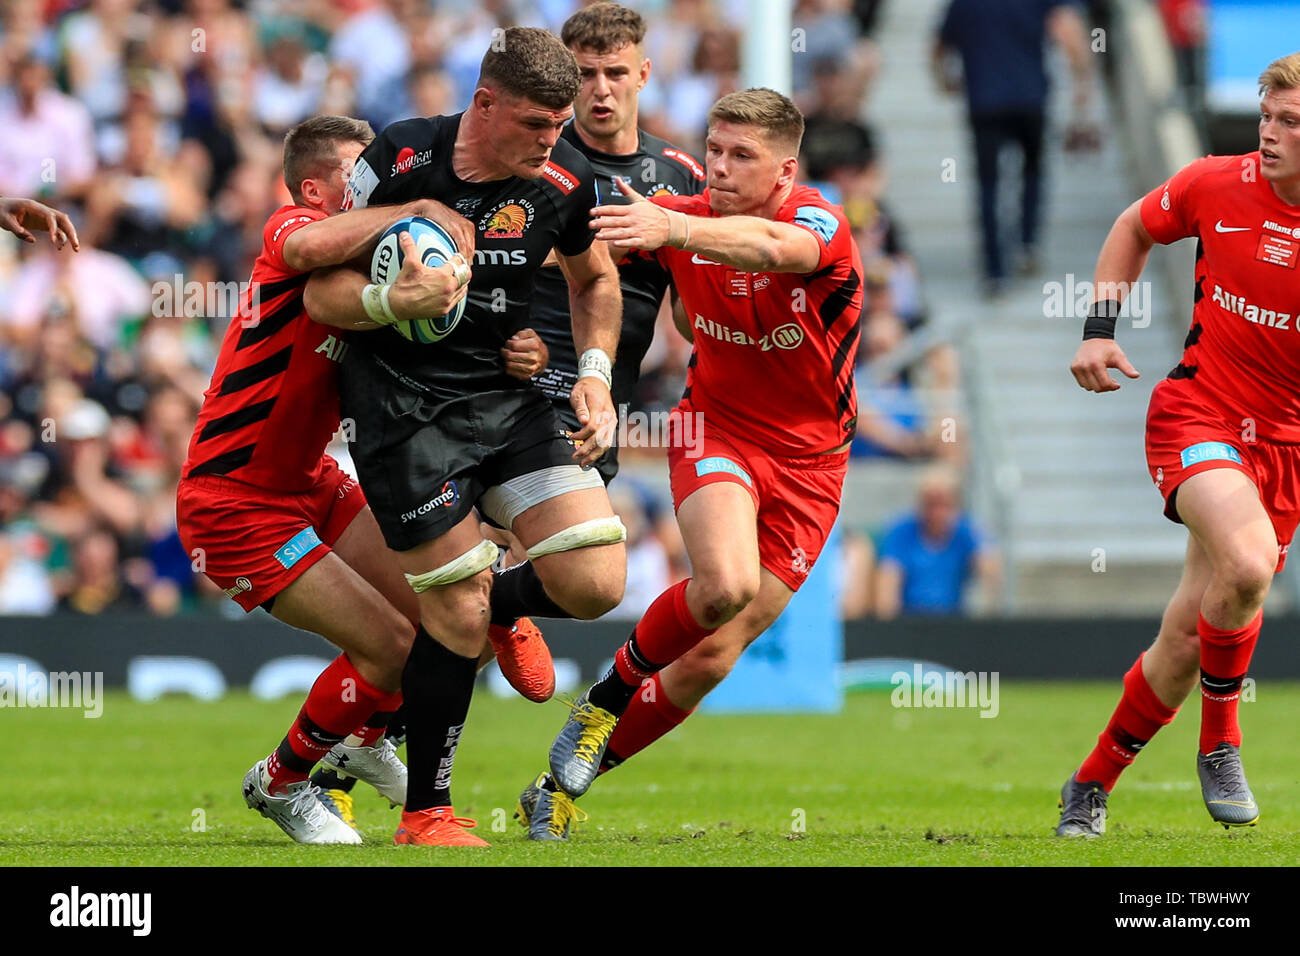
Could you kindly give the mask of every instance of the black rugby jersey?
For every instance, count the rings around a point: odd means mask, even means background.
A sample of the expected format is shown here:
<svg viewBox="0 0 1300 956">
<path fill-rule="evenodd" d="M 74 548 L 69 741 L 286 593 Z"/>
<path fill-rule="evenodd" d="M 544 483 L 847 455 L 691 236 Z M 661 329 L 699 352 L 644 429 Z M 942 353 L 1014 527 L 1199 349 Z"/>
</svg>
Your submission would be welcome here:
<svg viewBox="0 0 1300 956">
<path fill-rule="evenodd" d="M 371 356 L 382 369 L 411 387 L 442 393 L 523 388 L 530 385 L 507 376 L 499 349 L 514 333 L 528 326 L 535 276 L 552 247 L 565 256 L 583 253 L 593 242 L 588 213 L 595 204 L 594 174 L 586 159 L 564 139 L 558 140 L 542 175 L 533 180 L 514 177 L 484 182 L 464 182 L 453 171 L 452 154 L 462 114 L 403 120 L 387 127 L 359 156 L 343 202 L 346 209 L 432 198 L 446 204 L 474 223 L 477 232 L 473 268 L 465 312 L 451 333 L 435 344 L 413 343 L 391 328 L 351 337 L 352 362 Z"/>
<path fill-rule="evenodd" d="M 561 141 L 573 145 L 589 162 L 596 174 L 596 204 L 624 204 L 628 201 L 615 183 L 615 178 L 623 178 L 639 193 L 649 198 L 660 195 L 695 195 L 704 191 L 705 169 L 693 156 L 656 137 L 640 131 L 637 152 L 626 155 L 613 155 L 597 151 L 582 140 L 572 122 L 563 130 Z M 616 407 L 632 402 L 641 364 L 653 339 L 656 318 L 671 277 L 653 257 L 631 255 L 618 265 L 623 298 L 622 328 L 614 368 L 612 394 Z M 572 334 L 567 283 L 558 267 L 551 266 L 538 271 L 530 323 L 549 347 L 549 365 L 534 381 L 552 400 L 569 428 L 578 425 L 568 399 L 577 378 L 577 359 Z M 612 461 L 617 455 L 615 447 L 604 457 Z"/>
</svg>

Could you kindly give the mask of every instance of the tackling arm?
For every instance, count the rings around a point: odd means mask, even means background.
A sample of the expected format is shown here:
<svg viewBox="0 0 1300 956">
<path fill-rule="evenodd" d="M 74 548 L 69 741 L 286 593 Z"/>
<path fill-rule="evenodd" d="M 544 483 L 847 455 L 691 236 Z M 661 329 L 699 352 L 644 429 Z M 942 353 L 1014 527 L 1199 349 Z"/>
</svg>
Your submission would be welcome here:
<svg viewBox="0 0 1300 956">
<path fill-rule="evenodd" d="M 398 220 L 410 217 L 421 217 L 431 219 L 448 230 L 468 261 L 472 259 L 474 232 L 468 221 L 443 204 L 432 199 L 422 199 L 399 205 L 376 206 L 350 211 L 303 226 L 286 238 L 283 249 L 284 260 L 290 268 L 304 272 L 326 267 L 340 266 L 367 253 L 386 228 Z"/>
<path fill-rule="evenodd" d="M 816 270 L 821 260 L 821 248 L 814 235 L 799 226 L 752 216 L 694 217 L 650 203 L 619 179 L 619 189 L 633 201 L 621 206 L 600 206 L 593 210 L 592 227 L 597 230 L 597 238 L 611 243 L 615 252 L 630 249 L 654 250 L 667 245 L 749 272 L 769 272 L 807 274 Z"/>
<path fill-rule="evenodd" d="M 404 258 L 402 268 L 387 294 L 394 321 L 406 321 L 445 314 L 463 298 L 468 289 L 468 273 L 464 285 L 457 278 L 452 263 L 431 269 L 419 260 L 414 241 L 406 231 L 399 238 Z M 365 304 L 363 292 L 370 283 L 368 276 L 350 265 L 313 271 L 304 292 L 304 305 L 310 317 L 320 323 L 348 330 L 373 329 L 384 323 L 374 321 Z"/>
<path fill-rule="evenodd" d="M 816 239 L 807 230 L 787 223 L 747 216 L 732 216 L 713 218 L 683 216 L 689 233 L 679 248 L 747 272 L 758 273 L 788 273 L 807 274 L 816 270 L 821 260 L 821 248 Z"/>
</svg>

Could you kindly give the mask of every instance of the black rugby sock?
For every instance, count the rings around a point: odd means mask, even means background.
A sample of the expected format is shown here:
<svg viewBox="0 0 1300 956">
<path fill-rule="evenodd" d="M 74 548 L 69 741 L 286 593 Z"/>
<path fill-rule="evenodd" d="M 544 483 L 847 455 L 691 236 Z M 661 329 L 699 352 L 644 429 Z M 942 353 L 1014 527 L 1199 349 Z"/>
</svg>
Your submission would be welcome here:
<svg viewBox="0 0 1300 956">
<path fill-rule="evenodd" d="M 322 768 L 313 774 L 310 779 L 311 783 L 319 787 L 323 790 L 341 790 L 345 792 L 350 792 L 357 782 L 356 777 L 342 777 L 332 769 L 322 765 Z"/>
<path fill-rule="evenodd" d="M 531 561 L 527 561 L 494 573 L 490 598 L 491 624 L 509 627 L 520 617 L 566 618 L 570 620 L 573 616 L 553 601 L 547 593 Z"/>
<path fill-rule="evenodd" d="M 407 731 L 408 784 L 406 810 L 413 811 L 451 805 L 450 783 L 454 757 L 469 709 L 477 670 L 477 659 L 458 656 L 434 639 L 421 627 L 417 631 L 403 674 L 404 713 Z"/>
</svg>

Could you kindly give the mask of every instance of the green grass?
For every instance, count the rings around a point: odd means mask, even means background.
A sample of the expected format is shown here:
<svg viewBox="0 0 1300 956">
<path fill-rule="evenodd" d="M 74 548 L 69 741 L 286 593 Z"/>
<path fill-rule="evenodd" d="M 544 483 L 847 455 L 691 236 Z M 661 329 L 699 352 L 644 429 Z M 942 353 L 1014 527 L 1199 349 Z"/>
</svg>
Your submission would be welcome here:
<svg viewBox="0 0 1300 956">
<path fill-rule="evenodd" d="M 1242 704 L 1247 769 L 1263 815 L 1259 827 L 1229 832 L 1212 824 L 1200 800 L 1194 766 L 1197 704 L 1149 746 L 1112 796 L 1109 832 L 1099 841 L 1062 841 L 1052 837 L 1059 786 L 1090 746 L 1114 704 L 1114 684 L 1002 684 L 1000 716 L 983 720 L 975 710 L 904 710 L 891 708 L 888 693 L 854 694 L 838 716 L 697 716 L 668 738 L 598 782 L 581 803 L 592 816 L 568 845 L 531 845 L 510 817 L 518 791 L 541 769 L 548 743 L 564 717 L 564 707 L 478 697 L 456 761 L 457 813 L 476 817 L 491 850 L 424 850 L 390 845 L 399 814 L 363 785 L 356 789 L 358 820 L 368 841 L 365 847 L 299 847 L 243 805 L 239 784 L 247 768 L 278 741 L 298 705 L 293 702 L 264 703 L 239 694 L 211 704 L 176 698 L 149 705 L 111 694 L 98 721 L 66 709 L 1 711 L 10 784 L 0 808 L 0 863 L 23 865 L 544 865 L 1194 865 L 1292 865 L 1300 822 L 1300 775 L 1293 730 L 1300 722 L 1300 685 L 1263 684 L 1257 702 Z M 200 810 L 207 830 L 194 829 Z"/>
</svg>

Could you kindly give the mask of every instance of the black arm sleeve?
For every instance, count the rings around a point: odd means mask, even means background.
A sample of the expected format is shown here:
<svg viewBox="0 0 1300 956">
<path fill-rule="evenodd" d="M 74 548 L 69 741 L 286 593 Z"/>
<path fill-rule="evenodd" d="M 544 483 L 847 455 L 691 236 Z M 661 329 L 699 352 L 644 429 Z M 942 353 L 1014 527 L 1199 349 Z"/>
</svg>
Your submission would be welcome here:
<svg viewBox="0 0 1300 956">
<path fill-rule="evenodd" d="M 556 249 L 561 255 L 570 256 L 579 254 L 587 250 L 594 240 L 595 234 L 590 227 L 590 211 L 596 204 L 596 194 L 594 182 L 595 174 L 588 167 L 579 185 L 572 193 L 565 197 L 564 210 L 565 220 L 556 243 Z"/>
</svg>

